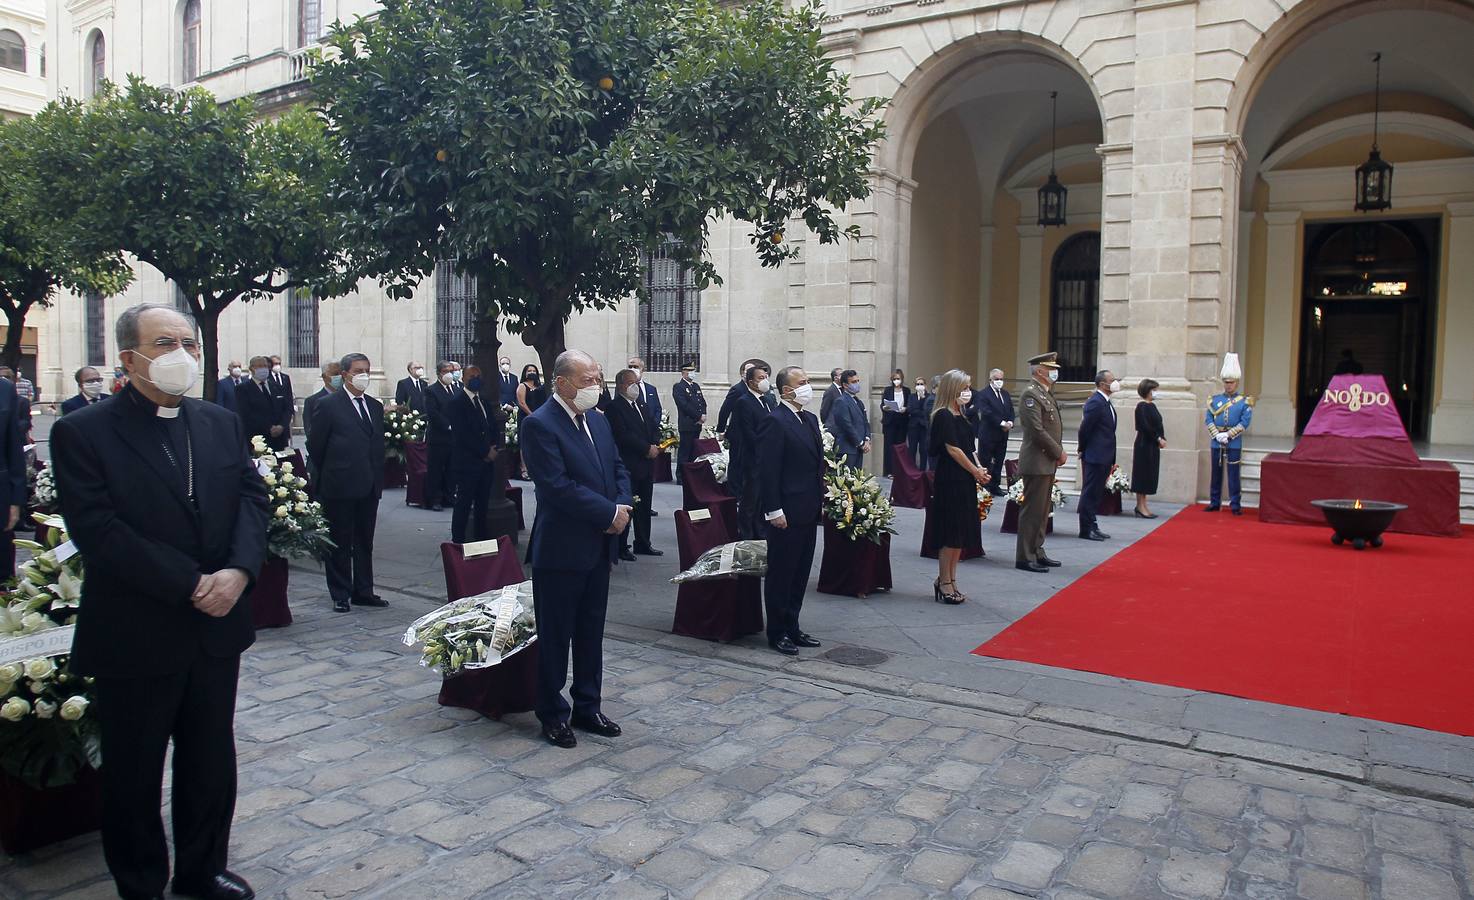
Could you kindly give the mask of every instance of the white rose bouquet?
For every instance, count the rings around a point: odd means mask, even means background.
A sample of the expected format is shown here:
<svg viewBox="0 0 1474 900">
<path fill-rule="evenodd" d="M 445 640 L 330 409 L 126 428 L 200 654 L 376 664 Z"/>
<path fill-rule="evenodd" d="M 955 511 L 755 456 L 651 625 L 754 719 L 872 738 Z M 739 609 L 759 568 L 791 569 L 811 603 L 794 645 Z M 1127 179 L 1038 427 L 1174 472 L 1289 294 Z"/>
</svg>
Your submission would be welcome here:
<svg viewBox="0 0 1474 900">
<path fill-rule="evenodd" d="M 508 448 L 516 447 L 518 443 L 519 421 L 520 410 L 514 405 L 504 403 L 501 407 L 505 421 L 505 443 Z"/>
<path fill-rule="evenodd" d="M 421 665 L 437 671 L 447 678 L 469 671 L 496 665 L 536 640 L 531 580 L 482 594 L 456 600 L 418 619 L 410 625 L 402 639 L 406 646 L 423 643 Z"/>
<path fill-rule="evenodd" d="M 1018 477 L 1009 487 L 1007 494 L 1008 499 L 1020 505 L 1023 501 L 1023 479 Z M 1051 493 L 1052 515 L 1053 508 L 1063 507 L 1066 501 L 1062 491 L 1057 481 L 1052 483 Z"/>
<path fill-rule="evenodd" d="M 668 412 L 662 411 L 661 419 L 659 425 L 659 446 L 663 451 L 678 446 L 680 441 L 678 431 L 670 420 Z"/>
<path fill-rule="evenodd" d="M 279 459 L 259 437 L 253 438 L 253 448 L 257 467 L 267 487 L 268 499 L 268 552 L 273 556 L 284 558 L 307 558 L 325 560 L 335 546 L 329 537 L 329 528 L 319 503 L 310 499 L 306 492 L 307 480 L 296 472 L 292 462 Z"/>
<path fill-rule="evenodd" d="M 1105 486 L 1106 490 L 1115 493 L 1120 493 L 1130 491 L 1130 475 L 1117 465 L 1113 465 L 1106 482 Z"/>
<path fill-rule="evenodd" d="M 405 444 L 425 441 L 427 423 L 423 414 L 408 407 L 386 407 L 383 416 L 383 423 L 386 458 L 405 462 Z"/>
<path fill-rule="evenodd" d="M 52 465 L 50 461 L 45 461 L 40 470 L 28 469 L 32 474 L 30 482 L 31 492 L 29 504 L 34 508 L 50 510 L 55 508 L 59 500 L 56 490 Z"/>
<path fill-rule="evenodd" d="M 715 478 L 719 483 L 726 483 L 730 458 L 725 445 L 722 450 L 716 453 L 707 454 L 697 457 L 695 461 L 709 463 Z"/>
<path fill-rule="evenodd" d="M 34 788 L 70 784 L 84 768 L 98 768 L 101 763 L 100 738 L 96 717 L 87 713 L 93 699 L 90 679 L 71 673 L 66 654 L 10 660 L 0 665 L 0 770 Z M 33 557 L 19 566 L 15 584 L 0 597 L 0 660 L 5 659 L 6 642 L 30 637 L 73 624 L 81 598 L 84 564 L 79 554 L 58 562 L 56 549 L 69 541 L 62 517 L 36 514 L 40 542 L 17 540 L 16 546 L 29 551 Z"/>
</svg>

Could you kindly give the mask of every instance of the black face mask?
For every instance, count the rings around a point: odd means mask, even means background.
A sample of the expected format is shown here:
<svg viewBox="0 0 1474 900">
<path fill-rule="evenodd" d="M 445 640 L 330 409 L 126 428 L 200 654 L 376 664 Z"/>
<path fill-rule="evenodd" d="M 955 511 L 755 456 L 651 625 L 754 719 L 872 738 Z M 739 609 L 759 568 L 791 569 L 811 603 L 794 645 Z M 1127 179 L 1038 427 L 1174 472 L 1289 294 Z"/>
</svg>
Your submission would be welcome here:
<svg viewBox="0 0 1474 900">
<path fill-rule="evenodd" d="M 528 384 L 534 387 L 540 386 L 540 376 L 533 374 L 527 376 L 526 380 Z"/>
</svg>

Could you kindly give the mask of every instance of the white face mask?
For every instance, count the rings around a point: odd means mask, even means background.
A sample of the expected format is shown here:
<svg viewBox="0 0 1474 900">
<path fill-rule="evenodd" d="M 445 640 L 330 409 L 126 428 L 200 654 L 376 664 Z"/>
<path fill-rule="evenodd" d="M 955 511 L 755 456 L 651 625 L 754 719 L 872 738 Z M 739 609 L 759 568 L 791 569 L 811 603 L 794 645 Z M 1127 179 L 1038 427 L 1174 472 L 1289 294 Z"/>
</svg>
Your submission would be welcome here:
<svg viewBox="0 0 1474 900">
<path fill-rule="evenodd" d="M 282 366 L 279 362 L 272 365 L 272 371 L 278 374 L 282 372 Z"/>
<path fill-rule="evenodd" d="M 631 367 L 631 371 L 635 374 L 636 383 L 642 381 L 643 375 L 643 370 L 637 367 Z"/>
<path fill-rule="evenodd" d="M 413 377 L 417 379 L 423 379 L 425 374 L 425 369 L 422 367 L 416 367 L 412 372 Z"/>
<path fill-rule="evenodd" d="M 1121 391 L 1121 382 L 1118 380 L 1113 380 L 1109 385 L 1109 389 L 1110 393 L 1115 393 Z"/>
<path fill-rule="evenodd" d="M 172 396 L 182 396 L 194 386 L 198 378 L 199 368 L 196 359 L 181 346 L 156 358 L 151 359 L 137 350 L 130 351 L 138 358 L 148 360 L 148 374 L 135 373 L 141 378 L 152 384 L 161 391 Z"/>
<path fill-rule="evenodd" d="M 81 387 L 83 394 L 89 398 L 95 397 L 101 394 L 103 386 L 103 382 L 100 378 L 96 380 L 89 380 L 82 383 Z"/>
<path fill-rule="evenodd" d="M 902 379 L 893 379 L 892 384 L 896 387 L 900 387 L 903 383 Z"/>
<path fill-rule="evenodd" d="M 366 392 L 370 382 L 370 377 L 369 373 L 359 373 L 351 377 L 351 383 L 354 389 L 361 393 Z"/>
<path fill-rule="evenodd" d="M 252 371 L 253 378 L 258 381 L 264 382 L 270 373 L 269 369 L 265 368 L 257 368 Z"/>
<path fill-rule="evenodd" d="M 452 380 L 458 383 L 462 380 L 463 375 L 461 370 L 456 370 L 451 373 Z"/>
<path fill-rule="evenodd" d="M 1059 371 L 1056 369 L 1050 369 L 1048 373 L 1048 380 L 1052 383 L 1057 382 L 1059 377 Z"/>
<path fill-rule="evenodd" d="M 1154 401 L 1155 400 L 1156 392 L 1154 389 L 1153 391 L 1149 391 L 1147 399 Z"/>
<path fill-rule="evenodd" d="M 924 395 L 926 391 L 926 388 L 924 384 L 916 384 L 915 387 L 915 392 L 919 395 Z"/>
<path fill-rule="evenodd" d="M 969 404 L 972 398 L 973 392 L 969 389 L 965 389 L 959 393 L 959 401 L 960 405 L 965 406 Z"/>
<path fill-rule="evenodd" d="M 641 391 L 638 383 L 632 383 L 625 388 L 625 395 L 631 403 L 641 400 Z"/>
<path fill-rule="evenodd" d="M 579 389 L 572 403 L 576 410 L 580 412 L 586 412 L 598 405 L 601 393 L 599 385 L 593 385 Z"/>
<path fill-rule="evenodd" d="M 802 385 L 797 386 L 793 389 L 792 402 L 801 408 L 806 406 L 812 401 L 813 393 L 813 389 L 812 385 L 807 383 Z"/>
<path fill-rule="evenodd" d="M 756 387 L 757 391 L 764 394 L 768 392 L 770 388 L 770 381 L 768 378 L 764 378 L 757 382 Z"/>
<path fill-rule="evenodd" d="M 239 378 L 243 373 L 243 369 L 239 366 L 235 366 L 230 368 L 229 372 L 231 376 L 235 378 Z"/>
<path fill-rule="evenodd" d="M 500 364 L 500 369 L 501 373 L 506 374 L 510 373 L 510 364 L 506 363 Z"/>
<path fill-rule="evenodd" d="M 448 386 L 454 381 L 454 377 L 452 372 L 447 371 L 439 376 L 441 383 Z"/>
<path fill-rule="evenodd" d="M 991 386 L 996 390 L 1001 390 L 1004 386 L 1004 381 L 1001 379 L 993 379 L 991 382 Z"/>
</svg>

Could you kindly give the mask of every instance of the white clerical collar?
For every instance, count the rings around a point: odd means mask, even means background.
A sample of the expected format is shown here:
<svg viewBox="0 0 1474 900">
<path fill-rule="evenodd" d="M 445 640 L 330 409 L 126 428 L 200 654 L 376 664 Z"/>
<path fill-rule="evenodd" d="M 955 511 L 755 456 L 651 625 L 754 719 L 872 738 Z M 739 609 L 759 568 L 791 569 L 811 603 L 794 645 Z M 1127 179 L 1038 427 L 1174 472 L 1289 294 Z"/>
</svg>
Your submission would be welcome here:
<svg viewBox="0 0 1474 900">
<path fill-rule="evenodd" d="M 177 418 L 180 414 L 181 406 L 171 407 L 157 406 L 156 415 L 161 418 L 168 419 Z"/>
</svg>

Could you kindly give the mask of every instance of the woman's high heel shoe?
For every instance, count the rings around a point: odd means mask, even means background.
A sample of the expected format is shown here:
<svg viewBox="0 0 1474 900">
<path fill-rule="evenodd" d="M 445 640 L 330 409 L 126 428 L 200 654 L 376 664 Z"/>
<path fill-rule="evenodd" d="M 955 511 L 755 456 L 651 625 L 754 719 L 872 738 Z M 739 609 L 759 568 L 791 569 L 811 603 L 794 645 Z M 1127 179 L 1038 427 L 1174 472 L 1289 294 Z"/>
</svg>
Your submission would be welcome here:
<svg viewBox="0 0 1474 900">
<path fill-rule="evenodd" d="M 954 589 L 957 587 L 955 582 L 944 582 L 953 586 L 954 590 L 950 592 L 941 592 L 939 587 L 940 596 L 939 601 L 949 605 L 958 605 L 963 603 L 969 598 Z"/>
<path fill-rule="evenodd" d="M 1157 518 L 1157 514 L 1144 513 L 1138 509 L 1133 511 L 1136 517 L 1146 519 L 1153 519 Z"/>
<path fill-rule="evenodd" d="M 940 586 L 941 584 L 940 578 L 934 581 L 934 602 L 941 603 L 945 602 L 943 593 Z"/>
</svg>

